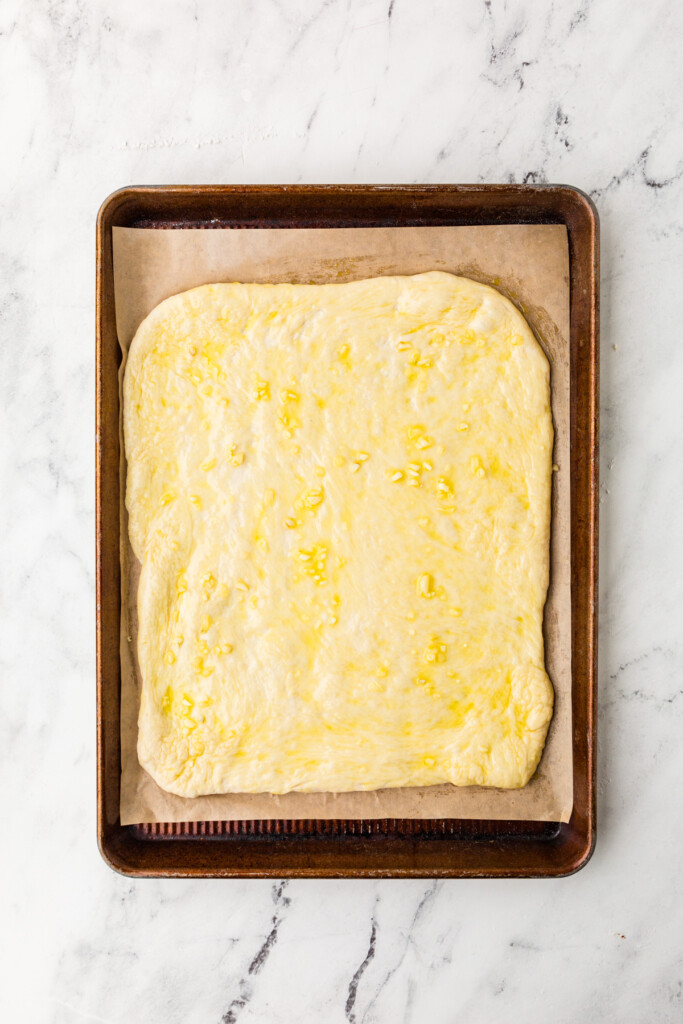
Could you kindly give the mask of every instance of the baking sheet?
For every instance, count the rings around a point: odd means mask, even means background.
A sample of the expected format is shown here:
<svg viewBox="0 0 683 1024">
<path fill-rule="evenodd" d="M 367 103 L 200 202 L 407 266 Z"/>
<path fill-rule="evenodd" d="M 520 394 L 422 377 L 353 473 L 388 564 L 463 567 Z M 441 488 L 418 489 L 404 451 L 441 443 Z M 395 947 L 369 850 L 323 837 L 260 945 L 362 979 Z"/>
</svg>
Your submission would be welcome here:
<svg viewBox="0 0 683 1024">
<path fill-rule="evenodd" d="M 165 297 L 201 284 L 221 281 L 318 283 L 341 282 L 384 274 L 410 274 L 444 269 L 497 287 L 519 305 L 549 355 L 555 440 L 554 463 L 560 467 L 553 480 L 550 588 L 545 613 L 546 666 L 555 689 L 555 711 L 542 761 L 532 781 L 522 790 L 508 791 L 479 787 L 442 786 L 339 794 L 231 794 L 190 799 L 165 793 L 139 765 L 136 750 L 140 683 L 136 652 L 137 630 L 136 596 L 139 566 L 129 546 L 125 505 L 125 460 L 121 443 L 121 520 L 122 606 L 121 637 L 121 824 L 213 820 L 293 819 L 456 818 L 568 821 L 572 811 L 570 520 L 569 437 L 569 274 L 567 236 L 564 225 L 508 225 L 496 226 L 315 229 L 113 229 L 115 299 L 117 331 L 123 354 L 119 380 L 121 386 L 127 350 L 141 320 Z"/>
</svg>

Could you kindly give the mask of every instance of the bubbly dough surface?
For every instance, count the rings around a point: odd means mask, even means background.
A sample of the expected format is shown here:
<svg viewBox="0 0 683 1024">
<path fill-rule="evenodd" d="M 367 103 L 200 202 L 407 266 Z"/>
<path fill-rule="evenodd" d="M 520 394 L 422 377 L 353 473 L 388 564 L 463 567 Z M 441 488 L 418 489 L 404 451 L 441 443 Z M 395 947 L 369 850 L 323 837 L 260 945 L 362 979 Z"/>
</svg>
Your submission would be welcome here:
<svg viewBox="0 0 683 1024">
<path fill-rule="evenodd" d="M 163 789 L 184 796 L 230 792 L 345 791 L 449 783 L 524 787 L 538 764 L 552 712 L 553 691 L 544 666 L 542 620 L 548 582 L 552 435 L 548 360 L 518 310 L 496 291 L 467 279 L 434 272 L 332 285 L 207 285 L 170 298 L 158 305 L 141 325 L 131 345 L 124 380 L 124 422 L 130 540 L 140 562 L 138 651 L 142 678 L 138 747 L 140 762 Z"/>
</svg>

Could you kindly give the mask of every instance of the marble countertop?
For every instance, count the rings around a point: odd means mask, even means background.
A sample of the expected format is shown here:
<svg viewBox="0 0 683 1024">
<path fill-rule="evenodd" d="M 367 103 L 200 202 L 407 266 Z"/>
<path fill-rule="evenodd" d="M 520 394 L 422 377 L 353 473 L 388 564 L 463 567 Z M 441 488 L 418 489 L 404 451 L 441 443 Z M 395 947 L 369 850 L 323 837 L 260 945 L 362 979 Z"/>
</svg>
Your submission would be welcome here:
<svg viewBox="0 0 683 1024">
<path fill-rule="evenodd" d="M 2 700 L 0 758 L 6 805 L 2 851 L 3 1021 L 218 1024 L 315 1020 L 370 1024 L 423 1022 L 671 1022 L 683 1019 L 680 781 L 683 769 L 681 460 L 683 356 L 679 302 L 683 252 L 682 7 L 673 0 L 624 5 L 614 0 L 509 0 L 253 0 L 249 3 L 119 0 L 5 0 L 0 7 L 0 268 L 2 459 Z M 95 845 L 94 348 L 94 221 L 100 202 L 115 188 L 133 182 L 558 182 L 575 184 L 593 195 L 602 219 L 602 391 L 599 823 L 597 852 L 581 874 L 558 881 L 377 882 L 129 881 L 106 868 Z"/>
</svg>

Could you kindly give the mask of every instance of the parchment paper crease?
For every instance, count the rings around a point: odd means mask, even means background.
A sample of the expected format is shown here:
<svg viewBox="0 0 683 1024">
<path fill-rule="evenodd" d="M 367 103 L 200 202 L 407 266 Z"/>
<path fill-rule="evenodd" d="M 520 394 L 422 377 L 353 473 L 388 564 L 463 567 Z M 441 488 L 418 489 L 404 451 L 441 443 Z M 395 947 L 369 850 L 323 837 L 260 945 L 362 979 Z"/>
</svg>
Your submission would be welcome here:
<svg viewBox="0 0 683 1024">
<path fill-rule="evenodd" d="M 125 458 L 121 444 L 121 558 L 122 562 L 121 683 L 121 740 L 122 746 L 121 823 L 280 818 L 460 818 L 568 821 L 572 807 L 569 399 L 569 279 L 566 229 L 560 225 L 515 225 L 503 226 L 324 229 L 241 229 L 189 230 L 113 229 L 116 322 L 123 355 L 119 387 L 128 348 L 140 322 L 164 297 L 210 282 L 341 282 L 374 276 L 444 270 L 493 285 L 517 303 L 540 339 L 551 362 L 552 409 L 556 433 L 554 459 L 559 468 L 553 479 L 551 558 L 551 585 L 545 611 L 546 666 L 555 689 L 555 711 L 544 754 L 536 775 L 523 790 L 507 791 L 476 787 L 443 786 L 345 794 L 225 795 L 188 799 L 165 793 L 139 765 L 136 752 L 139 696 L 136 596 L 139 567 L 129 545 L 125 505 Z"/>
</svg>

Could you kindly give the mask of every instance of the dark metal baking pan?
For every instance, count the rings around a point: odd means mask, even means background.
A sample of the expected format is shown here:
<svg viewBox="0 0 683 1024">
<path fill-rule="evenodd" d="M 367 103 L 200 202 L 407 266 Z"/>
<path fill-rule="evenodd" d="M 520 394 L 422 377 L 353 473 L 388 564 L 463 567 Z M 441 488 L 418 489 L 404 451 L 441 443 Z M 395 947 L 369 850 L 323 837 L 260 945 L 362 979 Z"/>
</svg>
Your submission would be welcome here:
<svg viewBox="0 0 683 1024">
<path fill-rule="evenodd" d="M 586 864 L 595 843 L 595 783 L 597 616 L 599 308 L 599 237 L 597 213 L 589 197 L 569 186 L 479 185 L 388 186 L 208 186 L 129 187 L 114 193 L 102 204 L 97 221 L 97 419 L 96 430 L 97 528 L 97 830 L 101 854 L 114 869 L 131 876 L 242 877 L 554 877 L 572 873 Z M 258 821 L 123 825 L 119 821 L 120 751 L 120 704 L 119 417 L 118 372 L 120 356 L 115 324 L 112 242 L 113 226 L 160 228 L 349 227 L 518 223 L 563 223 L 568 231 L 570 271 L 571 422 L 572 684 L 574 805 L 569 823 L 488 820 Z"/>
</svg>

